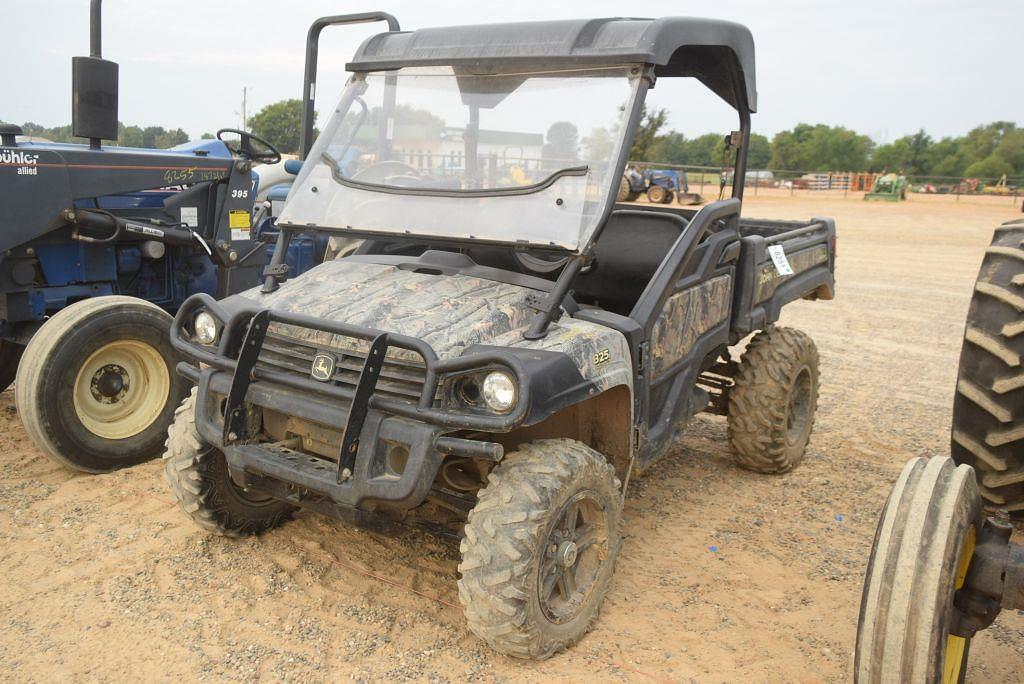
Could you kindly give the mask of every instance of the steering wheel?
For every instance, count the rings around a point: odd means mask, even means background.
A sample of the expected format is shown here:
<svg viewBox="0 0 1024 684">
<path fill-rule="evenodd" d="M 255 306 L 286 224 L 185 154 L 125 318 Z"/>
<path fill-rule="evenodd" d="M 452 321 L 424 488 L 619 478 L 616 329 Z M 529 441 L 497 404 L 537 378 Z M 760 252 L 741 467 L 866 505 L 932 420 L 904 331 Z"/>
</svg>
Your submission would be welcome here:
<svg viewBox="0 0 1024 684">
<path fill-rule="evenodd" d="M 404 162 L 390 160 L 376 163 L 361 169 L 352 175 L 351 179 L 368 183 L 383 184 L 401 187 L 414 187 L 421 184 L 422 180 L 420 173 L 416 168 Z"/>
<path fill-rule="evenodd" d="M 252 161 L 267 164 L 276 164 L 282 160 L 281 153 L 268 142 L 248 132 L 231 128 L 225 128 L 217 131 L 216 138 L 225 144 L 232 154 Z M 233 134 L 239 136 L 238 140 L 223 138 L 224 134 Z"/>
</svg>

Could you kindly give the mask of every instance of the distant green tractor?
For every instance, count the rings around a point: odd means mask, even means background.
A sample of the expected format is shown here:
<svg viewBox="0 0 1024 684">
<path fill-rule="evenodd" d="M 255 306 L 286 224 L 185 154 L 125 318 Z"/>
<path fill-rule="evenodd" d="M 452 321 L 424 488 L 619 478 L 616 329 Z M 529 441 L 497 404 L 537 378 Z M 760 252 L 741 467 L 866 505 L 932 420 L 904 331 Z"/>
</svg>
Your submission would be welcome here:
<svg viewBox="0 0 1024 684">
<path fill-rule="evenodd" d="M 898 201 L 906 199 L 906 189 L 907 183 L 904 175 L 892 173 L 877 176 L 871 189 L 864 197 L 865 200 L 875 200 Z"/>
</svg>

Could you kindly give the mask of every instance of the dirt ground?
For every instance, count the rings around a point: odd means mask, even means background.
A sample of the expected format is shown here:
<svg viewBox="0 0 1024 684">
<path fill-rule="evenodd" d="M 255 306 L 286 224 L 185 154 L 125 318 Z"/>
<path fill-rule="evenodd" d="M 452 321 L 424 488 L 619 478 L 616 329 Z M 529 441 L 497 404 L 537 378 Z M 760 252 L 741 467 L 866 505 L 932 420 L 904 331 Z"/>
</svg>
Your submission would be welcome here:
<svg viewBox="0 0 1024 684">
<path fill-rule="evenodd" d="M 754 475 L 733 466 L 723 418 L 701 417 L 665 461 L 630 486 L 625 513 L 626 542 L 612 591 L 593 632 L 571 651 L 538 665 L 498 657 L 466 630 L 456 596 L 457 546 L 415 530 L 396 538 L 366 533 L 309 513 L 260 539 L 229 541 L 200 532 L 172 503 L 158 462 L 105 476 L 75 475 L 53 464 L 30 445 L 18 421 L 11 391 L 0 395 L 0 645 L 0 678 L 10 681 L 210 680 L 215 681 L 340 680 L 519 680 L 849 682 L 860 589 L 875 522 L 886 495 L 906 458 L 947 454 L 951 405 L 963 322 L 978 264 L 995 224 L 1021 215 L 1006 198 L 914 197 L 900 204 L 761 193 L 748 201 L 745 215 L 772 218 L 837 217 L 839 297 L 833 302 L 801 302 L 785 310 L 783 323 L 810 332 L 820 348 L 822 389 L 818 418 L 806 462 L 793 473 L 775 477 Z M 1024 615 L 1004 613 L 972 646 L 969 682 L 1008 682 L 1024 680 Z"/>
</svg>

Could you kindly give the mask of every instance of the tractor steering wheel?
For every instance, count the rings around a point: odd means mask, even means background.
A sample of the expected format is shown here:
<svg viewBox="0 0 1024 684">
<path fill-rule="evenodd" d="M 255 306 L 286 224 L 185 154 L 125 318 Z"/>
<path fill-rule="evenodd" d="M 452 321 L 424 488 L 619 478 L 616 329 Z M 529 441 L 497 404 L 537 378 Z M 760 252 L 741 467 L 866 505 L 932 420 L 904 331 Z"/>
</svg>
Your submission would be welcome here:
<svg viewBox="0 0 1024 684">
<path fill-rule="evenodd" d="M 268 142 L 248 132 L 231 128 L 225 128 L 217 131 L 216 138 L 225 144 L 232 154 L 252 161 L 267 164 L 275 164 L 281 161 L 281 153 Z M 238 140 L 223 138 L 224 134 L 234 134 L 238 136 Z"/>
</svg>

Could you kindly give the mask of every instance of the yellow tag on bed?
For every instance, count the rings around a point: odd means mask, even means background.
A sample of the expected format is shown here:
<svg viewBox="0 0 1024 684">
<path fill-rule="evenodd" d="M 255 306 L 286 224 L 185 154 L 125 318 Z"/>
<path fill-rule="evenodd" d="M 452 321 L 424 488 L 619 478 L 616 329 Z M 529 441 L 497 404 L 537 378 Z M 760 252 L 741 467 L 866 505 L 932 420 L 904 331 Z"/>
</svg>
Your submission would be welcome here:
<svg viewBox="0 0 1024 684">
<path fill-rule="evenodd" d="M 245 210 L 231 210 L 229 213 L 229 227 L 232 229 L 246 229 L 250 228 L 251 220 L 249 212 Z"/>
</svg>

